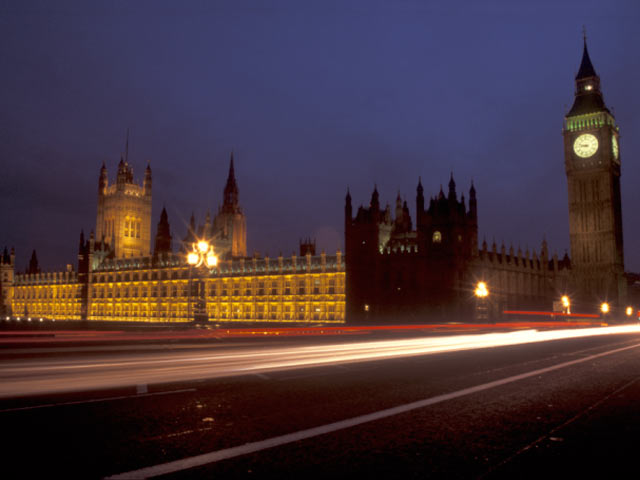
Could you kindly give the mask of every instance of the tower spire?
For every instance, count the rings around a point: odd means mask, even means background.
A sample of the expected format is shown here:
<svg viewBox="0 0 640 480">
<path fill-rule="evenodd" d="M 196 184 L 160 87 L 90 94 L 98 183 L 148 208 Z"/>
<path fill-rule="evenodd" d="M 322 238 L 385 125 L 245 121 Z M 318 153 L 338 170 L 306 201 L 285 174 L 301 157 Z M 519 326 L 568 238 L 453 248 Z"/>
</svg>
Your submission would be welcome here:
<svg viewBox="0 0 640 480">
<path fill-rule="evenodd" d="M 235 208 L 238 204 L 238 190 L 237 183 L 235 178 L 234 163 L 234 155 L 232 150 L 230 157 L 230 163 L 228 176 L 224 191 L 223 205 L 228 208 L 231 207 Z"/>
<path fill-rule="evenodd" d="M 596 77 L 597 75 L 594 68 L 589 56 L 586 39 L 586 30 L 583 30 L 583 54 L 580 67 L 578 72 L 576 76 L 576 80 L 591 77 Z"/>
<path fill-rule="evenodd" d="M 578 116 L 592 113 L 603 112 L 610 113 L 605 104 L 603 98 L 600 88 L 600 80 L 594 68 L 589 55 L 586 40 L 586 33 L 583 32 L 583 52 L 580 66 L 575 78 L 575 83 L 576 87 L 575 94 L 575 99 L 572 107 L 566 117 Z"/>
</svg>

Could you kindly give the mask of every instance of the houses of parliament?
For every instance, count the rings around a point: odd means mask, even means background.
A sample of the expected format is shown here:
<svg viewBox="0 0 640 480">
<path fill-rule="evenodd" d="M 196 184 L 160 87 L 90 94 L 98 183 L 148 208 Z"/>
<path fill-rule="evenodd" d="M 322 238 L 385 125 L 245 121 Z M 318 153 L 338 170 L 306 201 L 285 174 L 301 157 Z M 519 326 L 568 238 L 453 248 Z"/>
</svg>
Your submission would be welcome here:
<svg viewBox="0 0 640 480">
<path fill-rule="evenodd" d="M 585 41 L 582 58 L 576 77 L 574 103 L 564 119 L 564 160 L 568 189 L 570 255 L 553 255 L 544 240 L 538 251 L 523 251 L 478 241 L 478 195 L 472 183 L 465 198 L 452 175 L 447 188 L 426 200 L 420 178 L 417 185 L 414 220 L 399 194 L 393 211 L 389 205 L 383 208 L 375 186 L 368 205 L 355 209 L 348 191 L 345 201 L 345 254 L 316 254 L 313 242 L 300 243 L 300 255 L 270 258 L 246 255 L 246 220 L 240 204 L 232 154 L 221 205 L 212 219 L 209 213 L 199 226 L 192 215 L 186 236 L 175 243 L 166 210 L 162 209 L 152 246 L 151 231 L 152 170 L 147 165 L 141 185 L 136 182 L 127 157 L 120 159 L 115 183 L 111 184 L 104 163 L 98 175 L 98 202 L 95 233 L 80 235 L 77 265 L 62 272 L 39 272 L 34 254 L 27 273 L 16 273 L 14 248 L 0 254 L 0 293 L 4 315 L 97 321 L 160 322 L 191 322 L 194 279 L 201 284 L 207 318 L 214 322 L 248 322 L 345 323 L 463 321 L 475 318 L 478 304 L 472 293 L 478 281 L 484 281 L 489 289 L 488 308 L 492 319 L 509 310 L 550 310 L 562 295 L 570 295 L 575 309 L 594 312 L 601 301 L 608 301 L 615 309 L 628 305 L 628 278 L 624 270 L 620 180 L 620 155 L 619 127 L 604 101 L 599 78 L 591 62 Z M 197 239 L 208 239 L 221 261 L 213 268 L 195 270 L 187 264 L 186 252 Z"/>
</svg>

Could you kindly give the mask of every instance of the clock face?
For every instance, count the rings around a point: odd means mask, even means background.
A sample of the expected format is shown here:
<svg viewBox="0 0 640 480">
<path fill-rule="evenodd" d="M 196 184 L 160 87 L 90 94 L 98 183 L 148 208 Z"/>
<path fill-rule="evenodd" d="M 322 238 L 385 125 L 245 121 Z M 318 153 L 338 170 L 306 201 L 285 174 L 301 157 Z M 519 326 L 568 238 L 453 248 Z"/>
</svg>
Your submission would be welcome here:
<svg viewBox="0 0 640 480">
<path fill-rule="evenodd" d="M 583 134 L 577 137 L 573 145 L 574 151 L 579 157 L 583 158 L 587 158 L 592 156 L 597 151 L 598 147 L 598 140 L 594 135 L 586 133 L 588 134 Z"/>
<path fill-rule="evenodd" d="M 614 136 L 612 136 L 612 150 L 614 158 L 615 159 L 617 160 L 619 156 L 619 148 L 617 138 Z"/>
</svg>

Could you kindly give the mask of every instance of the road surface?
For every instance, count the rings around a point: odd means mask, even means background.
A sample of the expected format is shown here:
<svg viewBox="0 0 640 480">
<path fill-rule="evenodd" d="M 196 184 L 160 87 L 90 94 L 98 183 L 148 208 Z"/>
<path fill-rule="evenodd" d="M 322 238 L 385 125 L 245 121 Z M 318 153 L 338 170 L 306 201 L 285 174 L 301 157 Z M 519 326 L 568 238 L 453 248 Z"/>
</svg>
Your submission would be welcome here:
<svg viewBox="0 0 640 480">
<path fill-rule="evenodd" d="M 5 471 L 18 472 L 19 477 L 108 478 L 203 478 L 286 477 L 295 475 L 332 477 L 491 478 L 587 477 L 602 475 L 612 478 L 634 468 L 640 431 L 640 335 L 636 327 L 592 336 L 567 334 L 553 340 L 550 333 L 525 331 L 471 335 L 394 338 L 222 340 L 212 343 L 189 343 L 14 346 L 0 349 L 0 419 L 4 436 L 3 459 Z"/>
</svg>

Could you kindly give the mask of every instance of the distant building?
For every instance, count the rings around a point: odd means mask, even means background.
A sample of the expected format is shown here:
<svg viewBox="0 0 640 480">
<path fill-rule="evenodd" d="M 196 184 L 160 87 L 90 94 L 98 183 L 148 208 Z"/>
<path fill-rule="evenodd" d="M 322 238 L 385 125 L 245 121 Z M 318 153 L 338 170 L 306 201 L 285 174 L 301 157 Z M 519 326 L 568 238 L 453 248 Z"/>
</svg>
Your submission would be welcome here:
<svg viewBox="0 0 640 480">
<path fill-rule="evenodd" d="M 381 210 L 377 189 L 374 190 L 368 207 L 360 206 L 354 217 L 350 193 L 346 196 L 345 219 L 347 322 L 391 321 L 404 322 L 469 320 L 476 317 L 477 300 L 474 296 L 474 290 L 479 280 L 487 283 L 492 294 L 488 304 L 490 318 L 497 318 L 502 311 L 512 309 L 551 309 L 552 299 L 561 297 L 567 286 L 570 263 L 567 257 L 560 261 L 555 256 L 550 260 L 545 241 L 539 256 L 519 249 L 516 255 L 511 247 L 508 254 L 503 244 L 498 253 L 495 242 L 489 251 L 486 242 L 478 249 L 477 230 L 478 226 L 476 190 L 472 184 L 469 193 L 469 207 L 466 206 L 464 195 L 458 200 L 455 182 L 451 177 L 447 196 L 441 189 L 438 195 L 431 198 L 426 209 L 422 183 L 418 183 L 416 200 L 417 224 L 414 230 L 407 205 L 398 194 L 394 217 L 388 205 Z"/>
<path fill-rule="evenodd" d="M 150 244 L 151 171 L 148 166 L 143 186 L 134 184 L 132 169 L 123 158 L 120 163 L 116 185 L 109 186 L 105 166 L 100 172 L 96 226 L 97 236 L 80 234 L 77 272 L 70 265 L 65 272 L 39 273 L 34 251 L 28 273 L 14 276 L 15 268 L 14 253 L 1 256 L 0 287 L 5 312 L 20 316 L 93 321 L 188 322 L 193 320 L 194 282 L 203 283 L 207 318 L 212 322 L 345 323 L 344 259 L 339 251 L 336 255 L 315 254 L 315 244 L 301 245 L 301 256 L 266 258 L 246 257 L 246 220 L 240 205 L 232 155 L 222 203 L 212 223 L 208 214 L 203 226 L 196 227 L 193 217 L 180 253 L 173 253 L 171 229 L 166 208 L 162 210 L 151 255 Z M 185 250 L 192 249 L 192 243 L 202 239 L 211 242 L 220 261 L 215 268 L 205 270 L 192 268 L 187 264 Z"/>
<path fill-rule="evenodd" d="M 350 193 L 346 196 L 345 219 L 347 322 L 390 321 L 453 320 L 459 318 L 472 318 L 477 311 L 478 301 L 473 294 L 477 282 L 485 281 L 491 293 L 487 303 L 493 317 L 506 310 L 532 309 L 549 311 L 562 295 L 569 295 L 575 309 L 594 313 L 602 301 L 608 301 L 613 307 L 624 308 L 627 301 L 627 285 L 633 285 L 634 299 L 638 296 L 636 277 L 624 273 L 621 206 L 619 128 L 603 100 L 598 77 L 590 60 L 585 41 L 582 59 L 576 79 L 575 102 L 566 117 L 563 132 L 565 144 L 565 165 L 568 183 L 569 225 L 572 258 L 551 256 L 545 241 L 539 253 L 497 247 L 494 243 L 489 249 L 485 240 L 479 249 L 476 189 L 471 185 L 468 208 L 463 195 L 459 200 L 451 177 L 447 195 L 441 190 L 425 209 L 422 184 L 418 183 L 416 201 L 416 228 L 413 228 L 407 205 L 398 194 L 394 217 L 389 207 L 382 209 L 375 187 L 368 207 L 360 206 L 354 215 Z"/>
</svg>

